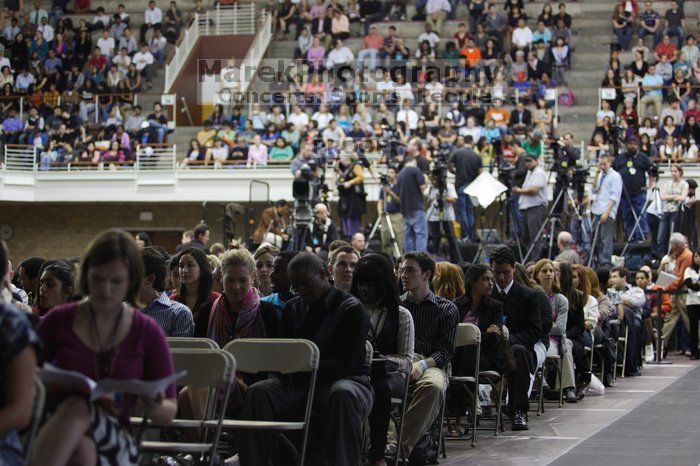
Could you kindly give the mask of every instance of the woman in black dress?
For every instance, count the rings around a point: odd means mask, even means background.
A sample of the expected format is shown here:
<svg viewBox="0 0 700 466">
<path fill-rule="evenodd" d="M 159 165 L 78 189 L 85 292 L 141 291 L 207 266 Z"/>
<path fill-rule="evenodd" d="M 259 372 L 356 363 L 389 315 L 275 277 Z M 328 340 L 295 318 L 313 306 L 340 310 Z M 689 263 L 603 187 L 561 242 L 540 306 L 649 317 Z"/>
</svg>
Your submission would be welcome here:
<svg viewBox="0 0 700 466">
<path fill-rule="evenodd" d="M 506 370 L 506 354 L 509 348 L 507 340 L 502 338 L 502 322 L 503 314 L 502 303 L 490 297 L 494 281 L 493 273 L 488 265 L 481 264 L 474 264 L 465 271 L 465 294 L 454 302 L 459 310 L 460 323 L 471 323 L 477 325 L 481 332 L 481 347 L 479 363 L 479 371 L 494 371 L 502 373 Z M 458 376 L 474 376 L 474 346 L 457 347 L 452 365 L 452 374 Z M 463 417 L 469 405 L 469 396 L 466 391 L 466 387 L 456 384 L 450 387 L 450 395 L 448 399 L 449 412 L 453 413 L 459 417 Z"/>
<path fill-rule="evenodd" d="M 337 185 L 339 198 L 338 209 L 343 235 L 347 238 L 351 237 L 360 230 L 362 216 L 366 210 L 366 194 L 364 188 L 364 180 L 363 167 L 356 154 L 342 151 L 336 167 Z"/>
</svg>

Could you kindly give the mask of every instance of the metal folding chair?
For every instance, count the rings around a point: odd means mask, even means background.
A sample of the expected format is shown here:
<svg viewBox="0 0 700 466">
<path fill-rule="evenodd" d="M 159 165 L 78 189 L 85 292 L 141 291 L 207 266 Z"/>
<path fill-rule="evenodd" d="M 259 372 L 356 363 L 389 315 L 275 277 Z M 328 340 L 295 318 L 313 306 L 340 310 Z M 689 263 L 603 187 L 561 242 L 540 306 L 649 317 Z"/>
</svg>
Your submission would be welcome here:
<svg viewBox="0 0 700 466">
<path fill-rule="evenodd" d="M 297 339 L 237 339 L 227 344 L 223 350 L 231 353 L 235 358 L 238 370 L 245 373 L 255 374 L 268 372 L 286 374 L 307 372 L 311 374 L 303 422 L 240 420 L 223 420 L 224 429 L 247 430 L 260 430 L 281 432 L 298 431 L 303 431 L 303 436 L 300 462 L 302 466 L 305 460 L 318 365 L 320 356 L 320 352 L 317 346 L 309 340 Z"/>
<path fill-rule="evenodd" d="M 617 341 L 616 364 L 616 368 L 614 377 L 616 378 L 617 369 L 621 369 L 620 377 L 623 378 L 625 377 L 626 362 L 626 350 L 628 342 L 629 330 L 629 326 L 625 324 L 625 328 L 624 337 L 620 336 L 618 337 Z M 622 363 L 619 363 L 617 355 L 622 351 Z"/>
<path fill-rule="evenodd" d="M 208 338 L 172 337 L 168 337 L 167 342 L 171 350 L 176 349 L 220 349 L 218 344 L 214 341 Z"/>
<path fill-rule="evenodd" d="M 172 354 L 175 371 L 188 371 L 177 383 L 193 387 L 204 387 L 209 389 L 206 403 L 204 420 L 194 420 L 176 419 L 171 423 L 171 427 L 182 428 L 202 428 L 200 441 L 195 443 L 150 441 L 141 441 L 141 453 L 151 453 L 176 454 L 189 453 L 200 456 L 200 462 L 207 462 L 210 466 L 214 464 L 217 448 L 234 375 L 236 370 L 236 363 L 233 356 L 228 352 L 217 349 L 173 349 Z M 141 422 L 146 426 L 146 419 L 132 418 L 132 422 Z"/>
<path fill-rule="evenodd" d="M 481 334 L 480 330 L 476 325 L 468 323 L 460 323 L 458 326 L 456 340 L 456 348 L 471 346 L 475 346 L 475 359 L 474 363 L 475 371 L 473 376 L 448 376 L 449 385 L 455 384 L 459 384 L 465 387 L 472 398 L 471 427 L 471 436 L 466 436 L 467 440 L 471 437 L 471 445 L 473 448 L 476 444 L 477 415 L 478 401 L 479 369 L 480 354 Z M 462 440 L 460 439 L 445 439 L 448 440 Z M 443 419 L 443 425 L 446 420 Z"/>
</svg>

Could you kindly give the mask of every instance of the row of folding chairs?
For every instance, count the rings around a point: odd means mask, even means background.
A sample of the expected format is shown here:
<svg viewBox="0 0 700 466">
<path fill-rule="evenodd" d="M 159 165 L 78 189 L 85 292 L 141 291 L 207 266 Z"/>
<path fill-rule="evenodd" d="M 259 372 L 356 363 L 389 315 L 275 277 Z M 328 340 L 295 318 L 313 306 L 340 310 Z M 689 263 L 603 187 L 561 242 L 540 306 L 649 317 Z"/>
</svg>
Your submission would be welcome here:
<svg viewBox="0 0 700 466">
<path fill-rule="evenodd" d="M 187 371 L 185 376 L 178 383 L 184 386 L 208 388 L 204 419 L 200 420 L 186 419 L 175 419 L 169 427 L 188 429 L 197 429 L 200 433 L 198 442 L 141 441 L 141 453 L 149 454 L 176 455 L 186 453 L 195 455 L 201 463 L 214 464 L 220 437 L 223 430 L 251 430 L 277 432 L 301 431 L 303 436 L 299 464 L 304 464 L 307 446 L 315 383 L 319 360 L 319 350 L 313 342 L 307 340 L 289 339 L 240 339 L 232 341 L 221 350 L 213 340 L 198 338 L 169 338 L 168 342 L 171 349 L 175 371 Z M 236 371 L 252 374 L 265 373 L 291 374 L 296 373 L 310 373 L 310 383 L 303 421 L 260 421 L 225 419 L 228 398 L 234 384 Z M 132 423 L 141 426 L 141 430 L 147 427 L 156 427 L 145 417 L 132 419 Z"/>
<path fill-rule="evenodd" d="M 456 348 L 474 346 L 474 360 L 473 364 L 475 368 L 474 375 L 470 376 L 448 376 L 449 386 L 460 385 L 465 387 L 471 399 L 471 415 L 468 421 L 466 436 L 462 438 L 444 438 L 443 431 L 446 426 L 455 424 L 451 419 L 445 416 L 445 407 L 444 403 L 439 417 L 441 422 L 438 440 L 443 458 L 447 457 L 445 445 L 445 441 L 469 441 L 472 447 L 476 446 L 477 431 L 490 431 L 496 436 L 503 431 L 503 417 L 502 408 L 505 401 L 505 389 L 507 382 L 505 375 L 495 371 L 481 371 L 479 364 L 481 349 L 481 332 L 477 325 L 467 323 L 460 323 L 457 330 L 456 343 Z M 492 393 L 496 394 L 494 400 L 495 418 L 482 418 L 482 421 L 495 421 L 494 427 L 480 427 L 477 423 L 477 414 L 479 403 L 479 384 L 488 384 Z M 507 330 L 504 325 L 504 338 L 507 338 Z"/>
</svg>

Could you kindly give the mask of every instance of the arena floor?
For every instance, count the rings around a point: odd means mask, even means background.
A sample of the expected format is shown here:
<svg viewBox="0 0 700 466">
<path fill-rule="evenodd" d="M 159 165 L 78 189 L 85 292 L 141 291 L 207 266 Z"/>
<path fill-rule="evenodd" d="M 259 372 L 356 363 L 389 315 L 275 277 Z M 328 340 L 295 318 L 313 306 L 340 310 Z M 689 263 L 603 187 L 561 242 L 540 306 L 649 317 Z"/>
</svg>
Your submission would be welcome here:
<svg viewBox="0 0 700 466">
<path fill-rule="evenodd" d="M 579 403 L 567 404 L 560 408 L 553 404 L 545 406 L 546 412 L 540 417 L 530 412 L 530 430 L 526 432 L 512 432 L 506 423 L 506 432 L 498 437 L 481 431 L 474 449 L 465 442 L 448 442 L 448 458 L 439 460 L 442 465 L 536 465 L 553 464 L 558 466 L 571 465 L 682 465 L 700 465 L 700 445 L 697 426 L 700 419 L 700 364 L 684 356 L 668 356 L 673 365 L 646 365 L 640 377 L 618 379 L 617 383 L 602 396 L 595 397 L 589 396 Z"/>
</svg>

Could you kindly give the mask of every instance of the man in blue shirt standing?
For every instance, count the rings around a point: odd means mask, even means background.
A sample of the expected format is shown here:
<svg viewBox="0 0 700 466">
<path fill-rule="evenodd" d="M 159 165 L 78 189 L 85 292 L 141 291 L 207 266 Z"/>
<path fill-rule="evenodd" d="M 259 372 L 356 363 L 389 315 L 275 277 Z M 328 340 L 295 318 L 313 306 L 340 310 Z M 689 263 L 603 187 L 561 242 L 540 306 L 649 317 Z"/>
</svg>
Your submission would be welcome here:
<svg viewBox="0 0 700 466">
<path fill-rule="evenodd" d="M 642 80 L 642 89 L 644 93 L 640 100 L 640 116 L 643 120 L 647 115 L 647 106 L 651 103 L 654 107 L 655 111 L 653 116 L 660 116 L 662 108 L 662 87 L 664 83 L 662 76 L 656 74 L 655 64 L 649 64 L 647 73 Z"/>
<path fill-rule="evenodd" d="M 596 175 L 593 188 L 595 199 L 591 207 L 591 211 L 594 216 L 595 244 L 592 253 L 596 255 L 597 267 L 612 266 L 611 260 L 613 249 L 613 228 L 622 193 L 622 177 L 611 166 L 611 158 L 607 154 L 599 157 L 598 163 L 599 169 Z"/>
</svg>

